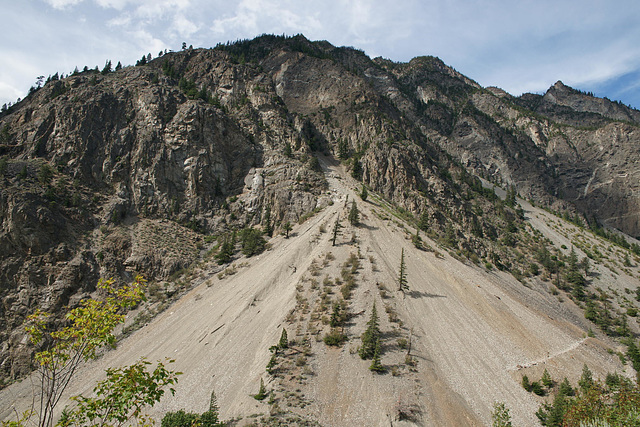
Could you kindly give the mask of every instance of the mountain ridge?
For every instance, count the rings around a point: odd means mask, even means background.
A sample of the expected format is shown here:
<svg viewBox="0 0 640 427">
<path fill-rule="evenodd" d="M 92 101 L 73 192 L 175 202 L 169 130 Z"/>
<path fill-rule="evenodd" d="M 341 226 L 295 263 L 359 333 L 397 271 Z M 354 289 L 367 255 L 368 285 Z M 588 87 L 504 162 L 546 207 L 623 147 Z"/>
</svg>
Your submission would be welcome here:
<svg viewBox="0 0 640 427">
<path fill-rule="evenodd" d="M 98 277 L 131 278 L 133 273 L 143 273 L 151 282 L 154 312 L 214 273 L 227 271 L 213 266 L 213 257 L 233 230 L 256 228 L 278 232 L 336 207 L 336 187 L 353 201 L 360 188 L 345 189 L 335 181 L 338 175 L 368 189 L 377 200 L 378 214 L 392 225 L 397 214 L 407 239 L 429 238 L 428 248 L 473 269 L 510 273 L 509 286 L 523 283 L 545 292 L 560 292 L 584 306 L 583 292 L 597 292 L 596 280 L 588 277 L 586 286 L 561 279 L 569 253 L 535 234 L 520 195 L 601 233 L 603 224 L 637 235 L 640 226 L 637 129 L 635 110 L 588 96 L 558 83 L 545 94 L 514 97 L 496 89 L 484 88 L 433 57 L 420 57 L 404 64 L 367 56 L 361 51 L 308 40 L 303 37 L 264 36 L 206 49 L 185 49 L 116 71 L 86 71 L 50 80 L 0 117 L 2 189 L 0 246 L 4 333 L 0 353 L 2 372 L 7 381 L 29 373 L 32 348 L 26 342 L 23 320 L 36 306 L 60 314 L 63 308 L 93 295 Z M 563 246 L 578 248 L 580 256 L 616 270 L 618 253 L 593 249 L 579 238 L 562 238 Z M 625 300 L 616 300 L 610 325 L 598 325 L 611 335 L 627 321 Z M 333 157 L 346 169 L 337 175 L 323 164 Z M 626 268 L 624 284 L 637 287 L 633 269 Z M 488 401 L 471 416 L 487 421 Z M 585 319 L 577 319 L 573 306 L 572 328 L 587 329 Z M 607 299 L 598 303 L 598 309 L 610 310 Z M 616 242 L 631 247 L 623 236 Z M 448 273 L 447 286 L 457 281 Z"/>
</svg>

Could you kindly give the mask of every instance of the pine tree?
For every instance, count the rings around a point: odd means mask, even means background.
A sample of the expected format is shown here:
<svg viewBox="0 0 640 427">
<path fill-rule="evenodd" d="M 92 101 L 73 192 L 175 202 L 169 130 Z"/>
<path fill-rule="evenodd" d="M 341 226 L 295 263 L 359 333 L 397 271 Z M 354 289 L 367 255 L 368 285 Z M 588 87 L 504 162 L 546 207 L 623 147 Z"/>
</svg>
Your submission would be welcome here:
<svg viewBox="0 0 640 427">
<path fill-rule="evenodd" d="M 422 249 L 423 247 L 422 241 L 419 231 L 420 233 L 420 229 L 418 228 L 416 228 L 416 232 L 413 236 L 412 238 L 412 242 L 417 249 Z"/>
<path fill-rule="evenodd" d="M 572 387 L 569 382 L 567 378 L 565 377 L 558 387 L 558 394 L 561 394 L 565 396 L 572 396 L 576 393 Z"/>
<path fill-rule="evenodd" d="M 287 333 L 286 329 L 283 328 L 280 339 L 278 344 L 278 348 L 281 349 L 287 349 L 289 345 Z"/>
<path fill-rule="evenodd" d="M 360 196 L 363 201 L 366 201 L 368 197 L 368 191 L 365 185 L 363 183 L 362 189 L 360 193 Z"/>
<path fill-rule="evenodd" d="M 292 229 L 292 226 L 290 222 L 288 221 L 283 224 L 283 230 L 285 233 L 285 238 L 289 239 L 289 234 Z"/>
<path fill-rule="evenodd" d="M 219 408 L 217 402 L 217 397 L 215 393 L 215 390 L 212 390 L 210 398 L 210 403 L 208 411 L 214 413 L 218 414 L 219 412 Z"/>
<path fill-rule="evenodd" d="M 369 367 L 370 370 L 379 373 L 383 373 L 385 370 L 384 366 L 381 364 L 380 355 L 380 339 L 378 338 L 375 343 L 374 352 L 371 365 Z"/>
<path fill-rule="evenodd" d="M 332 234 L 332 246 L 335 246 L 338 233 L 341 226 L 340 227 L 339 219 L 339 215 L 335 223 Z"/>
<path fill-rule="evenodd" d="M 355 200 L 353 200 L 352 203 L 351 209 L 349 213 L 348 219 L 351 224 L 356 226 L 359 222 L 359 213 Z"/>
<path fill-rule="evenodd" d="M 542 375 L 541 380 L 542 384 L 549 389 L 552 387 L 553 387 L 553 380 L 552 380 L 550 375 L 546 368 L 545 368 Z"/>
<path fill-rule="evenodd" d="M 104 67 L 101 72 L 101 74 L 105 75 L 111 72 L 112 70 L 112 64 L 111 60 L 107 60 Z"/>
<path fill-rule="evenodd" d="M 253 396 L 256 400 L 263 400 L 267 397 L 267 393 L 266 388 L 264 384 L 262 377 L 260 380 L 260 385 L 259 390 L 257 394 Z"/>
<path fill-rule="evenodd" d="M 274 351 L 269 361 L 266 366 L 266 372 L 271 375 L 272 375 L 277 364 L 277 351 Z"/>
<path fill-rule="evenodd" d="M 376 345 L 380 337 L 380 332 L 377 311 L 375 302 L 374 302 L 370 319 L 367 323 L 367 328 L 361 337 L 362 344 L 359 350 L 359 354 L 362 359 L 370 359 L 374 356 Z"/>
<path fill-rule="evenodd" d="M 247 227 L 240 232 L 241 241 L 242 253 L 247 256 L 251 256 L 259 254 L 263 252 L 265 248 L 266 242 L 262 236 L 262 232 L 257 229 L 251 227 Z"/>
<path fill-rule="evenodd" d="M 341 138 L 338 142 L 338 157 L 343 160 L 345 160 L 349 158 L 350 154 L 348 145 L 346 141 L 342 139 Z"/>
<path fill-rule="evenodd" d="M 231 239 L 227 236 L 226 236 L 223 241 L 221 245 L 220 249 L 218 253 L 215 257 L 219 265 L 225 264 L 231 261 L 233 254 L 234 246 Z"/>
<path fill-rule="evenodd" d="M 579 379 L 578 384 L 583 392 L 586 392 L 593 387 L 594 383 L 593 377 L 592 373 L 586 364 L 584 364 L 583 367 L 581 378 Z"/>
<path fill-rule="evenodd" d="M 353 159 L 351 174 L 351 175 L 354 179 L 359 180 L 362 178 L 362 167 L 361 163 L 357 159 Z"/>
<path fill-rule="evenodd" d="M 398 280 L 399 285 L 399 289 L 397 290 L 404 292 L 404 291 L 409 289 L 407 281 L 406 272 L 406 267 L 404 259 L 404 250 L 402 247 L 401 253 L 400 268 Z"/>
<path fill-rule="evenodd" d="M 429 214 L 427 210 L 428 209 L 424 209 L 422 213 L 419 221 L 418 228 L 425 232 L 428 231 L 429 227 Z"/>
<path fill-rule="evenodd" d="M 271 222 L 271 205 L 268 204 L 265 209 L 263 221 L 263 230 L 264 234 L 270 237 L 272 236 L 273 232 L 273 226 Z"/>
</svg>

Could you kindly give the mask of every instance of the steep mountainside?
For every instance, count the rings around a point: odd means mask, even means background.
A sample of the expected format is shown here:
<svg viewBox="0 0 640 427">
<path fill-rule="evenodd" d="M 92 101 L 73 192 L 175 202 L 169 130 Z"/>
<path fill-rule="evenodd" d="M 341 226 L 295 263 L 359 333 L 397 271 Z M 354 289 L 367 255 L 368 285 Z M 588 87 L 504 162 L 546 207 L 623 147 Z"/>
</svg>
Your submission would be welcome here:
<svg viewBox="0 0 640 427">
<path fill-rule="evenodd" d="M 349 249 L 386 262 L 380 276 L 372 264 L 366 281 L 394 282 L 395 261 L 406 237 L 417 252 L 409 271 L 421 278 L 433 273 L 448 291 L 447 300 L 462 309 L 472 303 L 473 282 L 509 293 L 514 317 L 546 315 L 561 318 L 555 338 L 541 337 L 536 349 L 503 358 L 507 365 L 543 358 L 544 351 L 562 354 L 589 325 L 579 310 L 593 296 L 595 307 L 608 313 L 607 322 L 596 323 L 605 334 L 626 336 L 639 330 L 623 313 L 636 302 L 594 295 L 609 286 L 609 272 L 626 269 L 615 289 L 625 292 L 638 286 L 631 260 L 621 268 L 623 249 L 605 249 L 576 235 L 560 237 L 535 215 L 546 215 L 516 198 L 517 194 L 607 236 L 602 224 L 640 237 L 639 112 L 605 99 L 595 98 L 557 83 L 544 95 L 527 94 L 516 98 L 496 88 L 484 88 L 433 57 L 418 57 L 406 64 L 369 58 L 360 51 L 296 37 L 263 36 L 210 49 L 187 49 L 117 70 L 84 70 L 62 78 L 56 75 L 0 116 L 0 290 L 0 374 L 6 383 L 29 373 L 32 348 L 23 329 L 26 316 L 38 308 L 58 314 L 51 327 L 60 326 L 62 309 L 92 295 L 99 277 L 113 277 L 126 281 L 139 272 L 150 280 L 149 312 L 157 313 L 188 289 L 211 279 L 229 260 L 220 256 L 226 243 L 250 235 L 241 231 L 259 227 L 268 237 L 310 218 L 327 230 L 335 220 L 345 221 L 349 210 L 341 204 L 366 188 L 376 198 L 366 210 L 367 249 L 357 245 Z M 245 289 L 240 281 L 231 279 L 243 297 L 228 297 L 228 310 L 249 310 L 259 299 L 280 298 L 270 309 L 281 314 L 288 310 L 299 278 L 310 301 L 314 290 L 302 277 L 306 265 L 330 250 L 303 241 L 320 237 L 306 227 L 291 245 L 299 258 L 263 264 L 251 280 L 268 280 Z M 426 366 L 435 352 L 444 352 L 432 370 L 407 371 L 434 393 L 426 408 L 419 392 L 409 400 L 437 419 L 439 386 L 457 403 L 442 410 L 440 425 L 453 416 L 486 423 L 492 399 L 508 400 L 509 392 L 488 395 L 479 403 L 472 403 L 480 391 L 471 376 L 451 378 L 444 367 L 449 351 L 473 352 L 461 343 L 424 350 Z M 411 300 L 396 308 L 407 322 L 428 335 L 427 327 L 409 320 L 435 308 L 439 290 L 423 283 Z M 244 380 L 234 377 L 224 386 L 235 389 L 223 398 L 230 415 L 247 414 L 251 406 L 239 397 L 258 378 L 253 374 Z M 257 353 L 276 332 L 270 330 L 249 347 L 229 350 L 257 360 L 236 360 L 238 373 L 254 368 L 263 362 Z M 602 269 L 602 282 L 590 279 L 588 265 L 577 284 L 570 247 Z M 510 332 L 499 324 L 465 332 L 496 337 L 512 334 L 526 341 L 535 332 L 529 325 Z M 512 401 L 524 426 L 532 422 L 530 410 L 539 402 L 523 397 Z M 482 323 L 501 310 L 489 301 L 466 321 Z M 352 408 L 334 408 L 346 418 L 321 418 L 327 424 L 360 423 Z M 375 286 L 354 299 L 353 313 L 370 310 L 367 296 L 380 290 Z M 517 394 L 512 369 L 496 385 Z M 299 337 L 320 336 L 317 328 L 287 320 L 300 329 Z M 315 362 L 341 373 L 334 359 L 347 357 L 343 352 Z M 583 359 L 603 364 L 602 371 L 621 367 L 597 354 Z M 314 397 L 325 404 L 331 393 L 314 382 Z M 578 303 L 558 303 L 548 292 L 561 292 Z M 427 257 L 449 251 L 445 267 Z M 356 339 L 364 321 L 350 325 L 350 339 Z M 402 238 L 386 236 L 387 227 L 404 229 Z M 453 340 L 455 320 L 448 325 L 442 341 Z M 284 281 L 290 263 L 302 271 Z M 325 406 L 301 414 L 316 420 Z M 284 318 L 263 319 L 275 328 Z M 470 362 L 489 376 L 492 368 Z M 615 234 L 617 244 L 630 248 L 626 240 Z M 491 184 L 507 189 L 499 198 Z M 223 323 L 239 320 L 226 312 Z M 604 336 L 594 347 L 611 345 Z M 555 330 L 537 317 L 534 324 Z M 531 289 L 513 291 L 522 282 Z M 362 230 L 353 229 L 354 245 Z M 563 362 L 557 371 L 574 369 Z M 239 340 L 245 328 L 232 331 Z M 340 263 L 350 257 L 343 249 Z"/>
</svg>

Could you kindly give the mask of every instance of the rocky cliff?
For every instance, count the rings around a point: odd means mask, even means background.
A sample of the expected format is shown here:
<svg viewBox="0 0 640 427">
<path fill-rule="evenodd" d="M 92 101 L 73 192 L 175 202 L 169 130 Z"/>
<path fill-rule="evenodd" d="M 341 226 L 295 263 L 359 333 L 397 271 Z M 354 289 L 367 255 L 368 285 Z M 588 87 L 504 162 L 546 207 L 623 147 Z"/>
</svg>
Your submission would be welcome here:
<svg viewBox="0 0 640 427">
<path fill-rule="evenodd" d="M 341 159 L 348 167 L 351 175 L 410 215 L 423 216 L 433 236 L 443 235 L 463 254 L 500 259 L 491 241 L 518 218 L 518 212 L 506 206 L 497 216 L 482 215 L 493 210 L 491 196 L 469 172 L 499 184 L 513 187 L 523 196 L 551 206 L 577 210 L 632 235 L 640 236 L 638 111 L 572 90 L 558 82 L 544 96 L 524 95 L 517 99 L 495 88 L 484 88 L 433 57 L 419 57 L 405 64 L 367 57 L 360 51 L 294 37 L 263 36 L 254 40 L 166 54 L 145 64 L 105 73 L 89 70 L 50 80 L 0 117 L 1 188 L 0 285 L 2 291 L 0 364 L 3 376 L 12 379 L 28 371 L 28 347 L 22 325 L 27 314 L 37 307 L 54 312 L 91 293 L 99 277 L 117 276 L 126 279 L 138 271 L 167 291 L 171 277 L 209 253 L 226 231 L 264 224 L 266 211 L 276 228 L 288 221 L 297 221 L 330 203 L 316 155 L 321 153 Z"/>
</svg>

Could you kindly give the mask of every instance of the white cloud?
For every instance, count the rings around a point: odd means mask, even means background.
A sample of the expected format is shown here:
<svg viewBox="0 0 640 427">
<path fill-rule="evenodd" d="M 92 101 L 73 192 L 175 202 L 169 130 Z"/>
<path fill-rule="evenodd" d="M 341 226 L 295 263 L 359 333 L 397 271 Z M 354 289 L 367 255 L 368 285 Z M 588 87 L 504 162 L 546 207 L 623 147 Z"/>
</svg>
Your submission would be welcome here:
<svg viewBox="0 0 640 427">
<path fill-rule="evenodd" d="M 118 16 L 112 19 L 107 21 L 107 25 L 113 27 L 126 27 L 130 26 L 132 22 L 132 18 L 130 14 L 128 13 L 123 13 Z"/>
<path fill-rule="evenodd" d="M 199 25 L 191 21 L 181 14 L 178 14 L 173 20 L 172 24 L 171 29 L 176 32 L 178 36 L 185 38 L 189 37 L 201 29 Z"/>
<path fill-rule="evenodd" d="M 64 9 L 70 6 L 74 6 L 82 2 L 84 0 L 45 0 L 48 4 L 57 9 Z"/>
<path fill-rule="evenodd" d="M 140 5 L 134 10 L 137 16 L 148 19 L 159 19 L 177 12 L 185 10 L 190 7 L 190 0 L 144 0 L 135 3 Z"/>
<path fill-rule="evenodd" d="M 0 104 L 4 105 L 10 102 L 15 102 L 19 98 L 20 98 L 24 95 L 24 91 L 9 84 L 4 82 L 0 82 Z"/>
<path fill-rule="evenodd" d="M 130 0 L 95 0 L 97 4 L 103 8 L 110 8 L 118 10 L 123 10 L 130 2 Z"/>
</svg>

